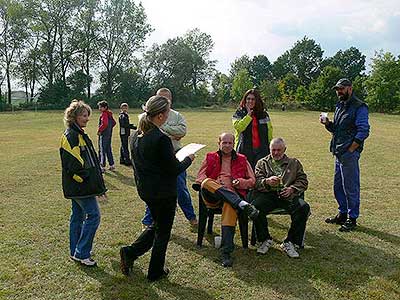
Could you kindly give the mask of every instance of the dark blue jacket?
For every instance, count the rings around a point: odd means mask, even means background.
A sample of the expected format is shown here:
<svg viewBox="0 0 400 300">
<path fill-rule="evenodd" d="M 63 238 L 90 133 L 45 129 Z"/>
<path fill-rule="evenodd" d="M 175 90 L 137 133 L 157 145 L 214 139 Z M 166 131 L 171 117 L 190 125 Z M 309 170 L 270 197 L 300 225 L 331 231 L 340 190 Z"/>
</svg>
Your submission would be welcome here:
<svg viewBox="0 0 400 300">
<path fill-rule="evenodd" d="M 357 98 L 353 93 L 348 101 L 339 101 L 336 106 L 333 122 L 329 122 L 325 126 L 328 131 L 332 132 L 332 139 L 330 145 L 330 150 L 334 155 L 339 156 L 346 152 L 353 142 L 356 142 L 360 146 L 355 150 L 362 153 L 364 141 L 369 135 L 370 126 L 368 120 L 368 106 L 362 101 Z"/>
</svg>

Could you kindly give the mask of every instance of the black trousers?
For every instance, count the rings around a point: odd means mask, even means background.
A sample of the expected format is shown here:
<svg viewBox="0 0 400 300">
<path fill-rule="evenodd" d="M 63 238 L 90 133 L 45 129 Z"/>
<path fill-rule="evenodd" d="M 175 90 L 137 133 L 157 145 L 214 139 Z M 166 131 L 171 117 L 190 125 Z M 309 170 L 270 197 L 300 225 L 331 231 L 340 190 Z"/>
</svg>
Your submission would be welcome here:
<svg viewBox="0 0 400 300">
<path fill-rule="evenodd" d="M 148 274 L 148 279 L 156 278 L 163 274 L 166 253 L 168 244 L 175 215 L 176 207 L 176 197 L 172 198 L 152 199 L 144 200 L 149 208 L 154 221 L 152 225 L 142 232 L 135 242 L 133 242 L 131 246 L 128 247 L 128 254 L 133 260 L 144 254 L 152 248 L 152 250 Z"/>
<path fill-rule="evenodd" d="M 284 241 L 290 241 L 293 243 L 302 247 L 304 246 L 304 239 L 307 219 L 310 213 L 310 207 L 308 203 L 306 203 L 302 197 L 296 197 L 290 201 L 279 198 L 277 192 L 262 192 L 254 191 L 253 196 L 253 201 L 252 203 L 260 212 L 258 217 L 254 223 L 255 224 L 257 240 L 263 242 L 268 239 L 271 239 L 268 228 L 268 223 L 266 215 L 275 209 L 280 208 L 285 210 L 291 215 L 291 225 L 287 237 Z"/>
<path fill-rule="evenodd" d="M 131 163 L 130 158 L 128 144 L 128 135 L 120 135 L 121 144 L 120 149 L 120 163 L 123 164 L 129 164 Z"/>
</svg>

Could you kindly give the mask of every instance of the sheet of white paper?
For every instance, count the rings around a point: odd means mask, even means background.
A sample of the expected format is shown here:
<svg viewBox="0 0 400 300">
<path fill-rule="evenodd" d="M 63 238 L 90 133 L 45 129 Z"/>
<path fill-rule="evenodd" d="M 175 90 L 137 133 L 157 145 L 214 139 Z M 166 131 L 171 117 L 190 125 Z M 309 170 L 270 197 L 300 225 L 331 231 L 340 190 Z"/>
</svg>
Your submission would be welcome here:
<svg viewBox="0 0 400 300">
<path fill-rule="evenodd" d="M 190 154 L 194 154 L 198 151 L 206 146 L 207 145 L 192 143 L 190 143 L 182 148 L 176 153 L 176 157 L 179 161 L 183 161 L 184 158 Z"/>
</svg>

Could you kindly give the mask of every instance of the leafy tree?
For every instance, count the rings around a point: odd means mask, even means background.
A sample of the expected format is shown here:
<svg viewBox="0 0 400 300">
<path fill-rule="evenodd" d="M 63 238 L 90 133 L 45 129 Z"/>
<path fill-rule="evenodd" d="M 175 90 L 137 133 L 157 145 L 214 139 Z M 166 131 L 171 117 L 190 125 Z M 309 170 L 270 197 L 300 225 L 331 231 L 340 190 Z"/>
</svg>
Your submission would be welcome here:
<svg viewBox="0 0 400 300">
<path fill-rule="evenodd" d="M 301 84 L 307 87 L 313 80 L 320 75 L 323 52 L 320 46 L 313 40 L 305 37 L 301 40 L 296 42 L 293 47 L 282 55 L 274 62 L 272 70 L 275 78 L 282 79 L 288 72 L 292 73 L 298 77 Z"/>
<path fill-rule="evenodd" d="M 210 59 L 210 54 L 214 46 L 214 43 L 210 35 L 202 32 L 196 28 L 186 33 L 183 37 L 183 43 L 190 49 L 191 55 L 191 71 L 189 74 L 191 79 L 191 83 L 194 93 L 197 93 L 198 84 L 206 81 L 209 79 L 215 65 L 215 61 Z"/>
<path fill-rule="evenodd" d="M 290 104 L 296 101 L 295 94 L 297 89 L 300 85 L 300 80 L 295 74 L 291 73 L 287 73 L 285 77 L 282 79 L 278 81 L 278 89 L 281 96 L 281 101 L 286 104 Z"/>
<path fill-rule="evenodd" d="M 71 91 L 71 98 L 85 99 L 85 101 L 87 97 L 85 91 L 87 86 L 87 82 L 91 82 L 92 81 L 92 77 L 87 75 L 83 70 L 79 70 L 70 74 L 67 79 L 67 83 Z"/>
<path fill-rule="evenodd" d="M 368 93 L 366 100 L 372 110 L 375 110 L 381 112 L 392 112 L 400 110 L 400 58 L 395 58 L 392 53 L 382 51 L 375 54 L 375 56 L 372 60 L 372 69 L 369 77 L 365 83 Z"/>
<path fill-rule="evenodd" d="M 230 99 L 230 92 L 232 84 L 232 83 L 229 77 L 225 74 L 218 72 L 217 72 L 214 77 L 211 84 L 213 91 L 212 96 L 215 102 L 219 104 L 223 104 L 228 102 Z"/>
<path fill-rule="evenodd" d="M 91 89 L 92 77 L 91 72 L 92 66 L 97 64 L 98 60 L 98 56 L 96 54 L 96 43 L 98 39 L 99 31 L 99 22 L 96 13 L 98 13 L 98 8 L 100 4 L 99 0 L 82 0 L 82 6 L 77 17 L 74 30 L 75 34 L 71 42 L 75 44 L 77 51 L 75 58 L 74 57 L 75 62 L 86 76 L 86 85 L 85 89 L 87 93 L 87 98 L 90 99 L 91 95 Z"/>
<path fill-rule="evenodd" d="M 258 55 L 253 57 L 250 64 L 249 69 L 250 77 L 251 75 L 254 84 L 259 86 L 264 79 L 270 80 L 273 78 L 272 73 L 272 66 L 268 58 L 264 55 Z"/>
<path fill-rule="evenodd" d="M 278 85 L 276 81 L 268 80 L 263 80 L 260 85 L 259 88 L 261 96 L 267 107 L 268 108 L 274 107 L 279 100 L 280 100 L 280 93 L 278 87 Z"/>
<path fill-rule="evenodd" d="M 250 76 L 248 71 L 245 69 L 241 69 L 236 75 L 233 79 L 232 87 L 231 92 L 231 98 L 236 101 L 239 101 L 243 96 L 245 92 L 253 87 L 253 84 Z"/>
<path fill-rule="evenodd" d="M 56 79 L 61 78 L 62 83 L 66 86 L 66 74 L 70 66 L 73 53 L 70 35 L 74 32 L 71 28 L 72 16 L 78 8 L 81 0 L 26 0 L 26 5 L 29 10 L 32 22 L 31 28 L 34 33 L 39 35 L 40 39 L 39 52 L 37 64 L 39 70 L 41 74 L 46 80 L 46 86 L 50 89 Z M 57 85 L 61 84 L 58 81 Z"/>
<path fill-rule="evenodd" d="M 231 63 L 230 73 L 230 77 L 233 78 L 242 70 L 244 69 L 250 72 L 251 61 L 250 57 L 246 54 L 242 56 L 236 59 L 235 59 L 233 63 Z"/>
<path fill-rule="evenodd" d="M 356 77 L 360 75 L 365 69 L 365 56 L 355 47 L 351 47 L 344 51 L 340 50 L 332 57 L 325 60 L 323 64 L 333 66 L 339 68 L 343 72 L 345 77 L 353 81 Z"/>
<path fill-rule="evenodd" d="M 312 82 L 309 88 L 309 92 L 308 101 L 306 104 L 309 108 L 318 110 L 329 111 L 333 111 L 335 107 L 337 101 L 337 97 L 335 91 L 331 89 L 336 83 L 338 79 L 344 77 L 343 71 L 336 67 L 328 66 L 323 69 L 321 74 L 316 81 Z"/>
<path fill-rule="evenodd" d="M 143 76 L 142 70 L 138 67 L 133 67 L 127 70 L 120 70 L 116 78 L 116 88 L 115 97 L 117 102 L 116 105 L 118 105 L 122 102 L 126 102 L 132 107 L 139 107 L 146 100 L 151 96 L 151 92 L 148 81 L 146 80 L 146 76 Z"/>
<path fill-rule="evenodd" d="M 17 52 L 23 47 L 23 43 L 26 36 L 25 23 L 26 15 L 23 7 L 20 2 L 13 0 L 0 0 L 0 57 L 5 69 L 5 73 L 8 91 L 7 96 L 8 103 L 11 104 L 11 75 L 13 67 L 13 62 L 15 64 Z"/>
<path fill-rule="evenodd" d="M 38 101 L 40 103 L 46 105 L 51 108 L 58 108 L 58 109 L 66 107 L 70 103 L 72 94 L 71 89 L 67 86 L 65 84 L 61 79 L 56 79 L 52 85 L 48 84 L 40 89 L 39 93 L 40 93 Z"/>
<path fill-rule="evenodd" d="M 168 86 L 174 93 L 174 102 L 177 106 L 181 102 L 200 102 L 204 97 L 202 92 L 198 95 L 198 87 L 208 82 L 214 72 L 214 64 L 216 63 L 208 58 L 212 49 L 213 43 L 210 36 L 204 33 L 201 33 L 197 28 L 188 32 L 182 37 L 177 37 L 169 40 L 165 43 L 161 45 L 155 44 L 145 55 L 144 59 L 148 67 L 151 80 L 151 85 L 155 90 L 161 86 Z"/>
<path fill-rule="evenodd" d="M 97 49 L 104 72 L 101 78 L 102 82 L 102 89 L 108 99 L 112 98 L 116 89 L 116 84 L 115 80 L 120 69 L 126 66 L 130 66 L 134 57 L 134 53 L 143 48 L 144 40 L 151 31 L 151 27 L 147 22 L 147 18 L 143 7 L 141 3 L 137 5 L 131 0 L 105 0 L 101 8 L 101 14 L 99 22 L 99 36 L 97 45 Z"/>
</svg>

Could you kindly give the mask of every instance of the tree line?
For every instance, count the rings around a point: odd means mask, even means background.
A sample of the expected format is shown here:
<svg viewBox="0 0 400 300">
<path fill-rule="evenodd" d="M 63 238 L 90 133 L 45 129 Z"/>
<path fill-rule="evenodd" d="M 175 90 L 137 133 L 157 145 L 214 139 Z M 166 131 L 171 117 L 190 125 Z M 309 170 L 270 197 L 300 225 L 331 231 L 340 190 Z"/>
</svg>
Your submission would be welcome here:
<svg viewBox="0 0 400 300">
<path fill-rule="evenodd" d="M 337 98 L 331 89 L 339 78 L 346 77 L 352 80 L 356 91 L 369 105 L 371 110 L 382 112 L 400 112 L 400 58 L 390 53 L 377 52 L 372 60 L 370 71 L 366 73 L 365 56 L 355 47 L 339 51 L 331 57 L 324 57 L 324 51 L 316 41 L 307 37 L 302 38 L 272 63 L 265 55 L 261 54 L 251 57 L 244 55 L 232 62 L 228 75 L 215 70 L 216 61 L 210 58 L 214 43 L 210 35 L 197 29 L 190 30 L 183 35 L 168 40 L 164 43 L 145 48 L 145 41 L 153 30 L 142 4 L 129 0 L 0 0 L 0 95 L 5 95 L 2 100 L 11 105 L 11 83 L 16 82 L 24 89 L 26 96 L 26 107 L 32 106 L 33 98 L 43 108 L 64 108 L 72 98 L 80 98 L 93 105 L 103 98 L 113 106 L 118 106 L 120 102 L 127 102 L 134 107 L 138 107 L 161 86 L 166 86 L 174 91 L 175 106 L 236 105 L 246 90 L 256 86 L 260 91 L 268 107 L 304 108 L 318 110 L 333 110 Z"/>
</svg>

